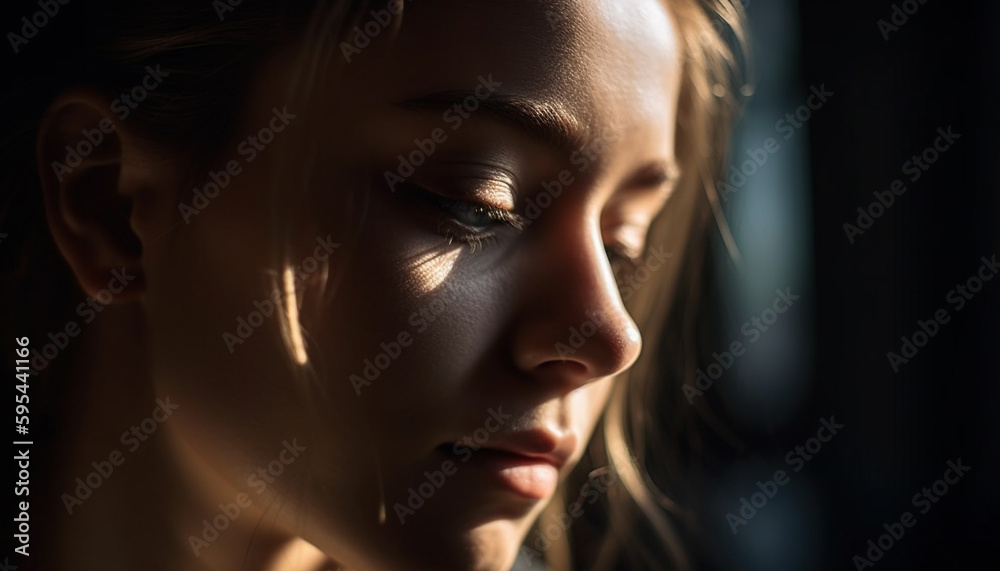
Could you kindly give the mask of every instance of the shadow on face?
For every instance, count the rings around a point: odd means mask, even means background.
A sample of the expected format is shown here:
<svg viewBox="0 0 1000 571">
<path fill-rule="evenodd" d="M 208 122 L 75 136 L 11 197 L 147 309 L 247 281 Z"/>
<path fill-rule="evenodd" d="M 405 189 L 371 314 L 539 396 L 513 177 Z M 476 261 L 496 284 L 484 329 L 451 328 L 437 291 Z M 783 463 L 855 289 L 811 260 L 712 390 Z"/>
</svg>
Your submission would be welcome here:
<svg viewBox="0 0 1000 571">
<path fill-rule="evenodd" d="M 658 1 L 605 2 L 406 3 L 402 15 L 375 7 L 345 39 L 327 47 L 336 65 L 309 46 L 303 51 L 329 67 L 324 88 L 311 91 L 309 102 L 289 96 L 301 54 L 293 48 L 273 58 L 255 79 L 236 137 L 211 172 L 229 174 L 223 191 L 179 225 L 175 190 L 183 179 L 167 165 L 123 159 L 122 181 L 139 180 L 149 198 L 136 210 L 134 229 L 142 240 L 143 296 L 157 391 L 184 403 L 169 427 L 192 473 L 211 472 L 226 495 L 257 489 L 247 476 L 272 462 L 293 439 L 305 448 L 261 491 L 259 505 L 285 533 L 304 538 L 352 569 L 507 569 L 530 526 L 584 452 L 616 376 L 635 361 L 642 345 L 637 327 L 624 307 L 616 274 L 644 256 L 648 227 L 663 208 L 675 178 L 674 139 L 680 68 L 678 41 L 666 8 Z M 274 265 L 275 225 L 281 226 L 286 265 Z"/>
</svg>

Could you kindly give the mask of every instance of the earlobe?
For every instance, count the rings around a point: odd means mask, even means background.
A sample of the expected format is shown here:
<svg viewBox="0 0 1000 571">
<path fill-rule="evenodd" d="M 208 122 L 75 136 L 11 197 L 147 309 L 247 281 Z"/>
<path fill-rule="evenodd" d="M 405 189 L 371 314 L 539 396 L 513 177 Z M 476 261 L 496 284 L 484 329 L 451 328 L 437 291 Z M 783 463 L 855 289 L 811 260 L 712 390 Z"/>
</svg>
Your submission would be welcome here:
<svg viewBox="0 0 1000 571">
<path fill-rule="evenodd" d="M 143 292 L 142 243 L 130 224 L 137 189 L 127 188 L 122 175 L 125 152 L 131 144 L 127 127 L 111 110 L 110 101 L 94 89 L 76 88 L 60 94 L 48 108 L 40 124 L 37 141 L 37 157 L 40 185 L 44 198 L 47 219 L 54 241 L 66 259 L 86 293 L 91 296 L 106 289 L 116 274 L 125 271 L 135 277 L 113 297 L 117 301 L 133 299 Z"/>
</svg>

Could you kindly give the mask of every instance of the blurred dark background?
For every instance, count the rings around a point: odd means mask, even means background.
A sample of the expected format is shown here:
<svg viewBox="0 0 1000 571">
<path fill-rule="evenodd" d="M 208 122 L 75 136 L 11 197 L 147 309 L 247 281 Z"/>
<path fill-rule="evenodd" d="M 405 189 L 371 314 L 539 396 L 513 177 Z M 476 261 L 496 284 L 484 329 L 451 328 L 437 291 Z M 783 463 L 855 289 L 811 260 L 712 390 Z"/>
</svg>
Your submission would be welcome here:
<svg viewBox="0 0 1000 571">
<path fill-rule="evenodd" d="M 738 269 L 720 253 L 720 304 L 725 305 L 718 348 L 740 338 L 739 325 L 768 307 L 776 289 L 791 285 L 802 297 L 716 384 L 726 419 L 745 446 L 718 466 L 700 512 L 713 537 L 701 556 L 710 567 L 729 570 L 864 569 L 900 570 L 977 568 L 988 561 L 1000 502 L 995 486 L 1000 482 L 998 400 L 1000 389 L 1000 280 L 987 281 L 960 309 L 952 290 L 976 275 L 985 258 L 1000 257 L 1000 203 L 996 184 L 998 109 L 996 97 L 1000 6 L 995 3 L 911 1 L 851 3 L 783 0 L 754 0 L 748 4 L 757 68 L 757 87 L 732 147 L 733 164 L 740 164 L 770 136 L 781 146 L 725 203 L 744 258 Z M 943 307 L 951 318 L 895 373 L 886 353 L 895 352 Z M 787 471 L 790 480 L 744 524 L 727 520 L 779 469 Z M 899 178 L 908 189 L 849 241 L 844 224 L 858 225 L 858 206 L 866 209 Z M 833 92 L 787 140 L 775 123 L 806 102 L 814 86 Z M 803 465 L 785 457 L 807 442 L 832 414 L 844 427 Z M 910 160 L 934 143 L 939 128 L 961 136 L 916 178 Z M 931 487 L 958 458 L 971 470 L 939 497 Z M 875 551 L 872 547 L 908 510 L 917 523 Z M 927 487 L 939 501 L 912 500 Z"/>
<path fill-rule="evenodd" d="M 882 569 L 957 569 L 989 565 L 1000 499 L 995 486 L 1000 481 L 998 403 L 1000 388 L 1000 281 L 989 281 L 959 312 L 946 295 L 977 273 L 981 257 L 1000 257 L 1000 194 L 996 183 L 998 108 L 996 101 L 999 5 L 991 2 L 928 2 L 884 41 L 874 21 L 889 18 L 889 6 L 880 2 L 843 6 L 830 2 L 802 2 L 802 77 L 842 85 L 842 105 L 831 104 L 828 116 L 818 116 L 810 137 L 815 250 L 816 322 L 815 398 L 810 405 L 813 417 L 837 411 L 852 427 L 815 469 L 826 507 L 824 535 L 829 538 L 825 568 L 843 568 L 905 510 L 913 511 L 918 523 L 876 565 Z M 908 178 L 899 166 L 931 144 L 939 127 L 963 134 L 897 201 L 865 234 L 849 246 L 840 226 L 895 178 Z M 895 375 L 885 353 L 899 350 L 901 334 L 913 338 L 918 320 L 928 320 L 939 308 L 947 308 L 952 319 Z M 959 458 L 972 469 L 924 515 L 912 507 L 911 496 L 942 477 L 947 461 Z"/>
</svg>

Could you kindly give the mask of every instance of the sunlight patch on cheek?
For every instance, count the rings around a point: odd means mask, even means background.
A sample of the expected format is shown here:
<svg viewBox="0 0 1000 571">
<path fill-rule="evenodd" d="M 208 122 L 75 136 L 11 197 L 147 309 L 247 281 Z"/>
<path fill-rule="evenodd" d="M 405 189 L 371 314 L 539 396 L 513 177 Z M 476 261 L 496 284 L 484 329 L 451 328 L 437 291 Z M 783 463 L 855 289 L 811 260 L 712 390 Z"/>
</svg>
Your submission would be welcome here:
<svg viewBox="0 0 1000 571">
<path fill-rule="evenodd" d="M 290 266 L 286 266 L 283 275 L 284 288 L 287 295 L 285 299 L 286 305 L 285 309 L 289 319 L 290 326 L 287 334 L 293 347 L 294 357 L 298 365 L 305 365 L 308 360 L 304 345 L 299 322 L 299 316 L 297 298 L 297 292 L 295 286 L 295 275 L 293 270 Z"/>
<path fill-rule="evenodd" d="M 441 287 L 451 273 L 458 258 L 462 252 L 462 248 L 457 247 L 446 252 L 434 251 L 423 254 L 414 260 L 411 270 L 414 277 L 413 281 L 418 293 L 423 294 L 431 293 Z"/>
<path fill-rule="evenodd" d="M 331 562 L 327 555 L 312 544 L 301 538 L 296 538 L 279 549 L 273 560 L 276 567 L 287 568 L 303 568 L 328 569 Z"/>
</svg>

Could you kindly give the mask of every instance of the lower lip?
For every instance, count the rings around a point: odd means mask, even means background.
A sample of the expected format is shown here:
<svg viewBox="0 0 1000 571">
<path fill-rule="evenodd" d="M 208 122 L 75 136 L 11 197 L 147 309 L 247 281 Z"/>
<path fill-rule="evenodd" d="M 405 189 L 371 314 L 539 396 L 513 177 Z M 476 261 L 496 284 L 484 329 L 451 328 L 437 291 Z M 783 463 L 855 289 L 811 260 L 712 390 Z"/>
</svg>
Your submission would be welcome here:
<svg viewBox="0 0 1000 571">
<path fill-rule="evenodd" d="M 544 499 L 550 497 L 555 491 L 558 484 L 558 470 L 552 464 L 517 454 L 491 449 L 479 449 L 467 458 L 469 466 L 482 472 L 496 483 L 509 491 L 529 499 Z"/>
</svg>

